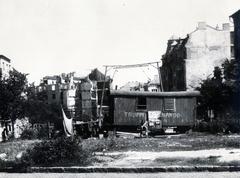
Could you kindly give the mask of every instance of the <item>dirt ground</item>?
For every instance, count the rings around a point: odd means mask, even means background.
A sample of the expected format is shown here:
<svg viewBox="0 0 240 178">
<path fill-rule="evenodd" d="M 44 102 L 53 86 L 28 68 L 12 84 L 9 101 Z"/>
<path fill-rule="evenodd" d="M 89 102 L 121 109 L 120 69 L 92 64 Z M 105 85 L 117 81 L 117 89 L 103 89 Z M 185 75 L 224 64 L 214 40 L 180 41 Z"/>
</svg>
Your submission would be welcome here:
<svg viewBox="0 0 240 178">
<path fill-rule="evenodd" d="M 224 166 L 235 166 L 240 165 L 240 149 L 227 149 L 222 148 L 222 149 L 199 150 L 193 151 L 174 151 L 152 152 L 129 151 L 127 152 L 114 152 L 102 153 L 100 152 L 96 153 L 96 157 L 98 160 L 98 162 L 95 162 L 94 166 L 115 167 L 147 167 L 170 166 L 201 166 L 213 165 Z"/>
</svg>

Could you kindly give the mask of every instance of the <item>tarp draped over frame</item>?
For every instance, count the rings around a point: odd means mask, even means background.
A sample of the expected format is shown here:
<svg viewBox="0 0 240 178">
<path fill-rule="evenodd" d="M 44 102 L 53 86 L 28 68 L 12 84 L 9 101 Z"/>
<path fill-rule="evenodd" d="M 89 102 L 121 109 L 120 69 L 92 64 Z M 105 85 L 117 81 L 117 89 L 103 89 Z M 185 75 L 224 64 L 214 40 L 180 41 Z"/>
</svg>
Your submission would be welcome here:
<svg viewBox="0 0 240 178">
<path fill-rule="evenodd" d="M 73 135 L 73 131 L 72 118 L 68 119 L 63 109 L 62 108 L 63 118 L 63 123 L 64 131 L 66 136 L 69 137 Z"/>
</svg>

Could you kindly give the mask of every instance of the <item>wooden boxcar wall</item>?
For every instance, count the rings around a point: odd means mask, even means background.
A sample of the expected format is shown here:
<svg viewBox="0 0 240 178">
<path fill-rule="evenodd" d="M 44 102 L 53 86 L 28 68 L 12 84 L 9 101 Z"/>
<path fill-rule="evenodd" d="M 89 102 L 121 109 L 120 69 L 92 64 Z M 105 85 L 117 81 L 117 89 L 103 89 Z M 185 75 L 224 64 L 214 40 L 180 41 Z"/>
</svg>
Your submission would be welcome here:
<svg viewBox="0 0 240 178">
<path fill-rule="evenodd" d="M 161 119 L 163 123 L 163 126 L 190 126 L 194 125 L 196 117 L 196 97 L 168 97 L 168 98 L 175 98 L 175 111 L 167 112 L 164 109 L 164 98 L 167 98 L 167 97 L 156 97 L 146 96 L 146 110 L 137 110 L 137 97 L 133 96 L 114 96 L 113 98 L 114 102 L 113 113 L 112 115 L 114 119 L 114 125 L 119 126 L 139 126 L 142 120 L 147 119 L 147 111 L 161 111 Z"/>
<path fill-rule="evenodd" d="M 175 110 L 173 111 L 165 111 L 164 106 L 164 98 L 157 98 L 147 97 L 147 111 L 161 111 L 161 117 L 160 117 L 163 123 L 163 126 L 190 126 L 194 125 L 196 118 L 196 98 L 194 97 L 175 97 Z"/>
<path fill-rule="evenodd" d="M 140 125 L 142 119 L 144 122 L 146 118 L 146 112 L 136 110 L 136 98 L 134 97 L 115 97 L 114 100 L 114 125 L 118 125 L 123 126 L 123 125 L 132 126 L 136 126 Z"/>
</svg>

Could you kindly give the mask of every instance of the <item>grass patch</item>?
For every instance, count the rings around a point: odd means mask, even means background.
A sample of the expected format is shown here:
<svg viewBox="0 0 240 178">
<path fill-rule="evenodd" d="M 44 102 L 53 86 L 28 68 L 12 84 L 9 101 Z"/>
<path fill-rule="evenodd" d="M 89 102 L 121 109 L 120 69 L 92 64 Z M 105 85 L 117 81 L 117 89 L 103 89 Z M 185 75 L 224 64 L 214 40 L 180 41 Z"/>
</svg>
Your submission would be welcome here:
<svg viewBox="0 0 240 178">
<path fill-rule="evenodd" d="M 187 159 L 186 161 L 186 165 L 192 165 L 196 166 L 197 165 L 219 165 L 218 157 L 212 156 L 205 158 L 199 158 Z"/>
<path fill-rule="evenodd" d="M 163 166 L 168 166 L 179 165 L 183 165 L 183 162 L 186 161 L 182 158 L 158 158 L 154 160 L 152 164 L 152 165 Z"/>
<path fill-rule="evenodd" d="M 88 149 L 94 152 L 97 151 L 104 151 L 102 150 L 111 151 L 181 151 L 196 150 L 207 149 L 230 148 L 240 148 L 240 137 L 231 138 L 227 136 L 222 136 L 202 134 L 197 135 L 196 133 L 193 135 L 188 135 L 172 136 L 157 138 L 143 138 L 139 139 L 129 138 L 121 138 L 95 139 L 91 139 L 83 140 L 83 148 Z"/>
<path fill-rule="evenodd" d="M 221 162 L 220 165 L 223 166 L 240 166 L 240 161 L 236 160 L 237 161 L 225 162 Z"/>
<path fill-rule="evenodd" d="M 12 140 L 14 141 L 4 142 L 0 142 L 0 154 L 2 153 L 6 153 L 7 155 L 6 159 L 10 161 L 14 161 L 16 158 L 17 154 L 21 152 L 25 152 L 29 147 L 29 149 L 33 148 L 34 144 L 35 144 L 42 141 L 40 140 Z"/>
<path fill-rule="evenodd" d="M 201 165 L 199 166 L 206 165 L 220 165 L 222 164 L 218 161 L 218 157 L 210 156 L 211 157 L 203 158 L 159 158 L 155 159 L 153 164 L 155 165 L 157 164 L 163 166 L 171 166 L 175 165 L 188 166 L 196 166 Z"/>
</svg>

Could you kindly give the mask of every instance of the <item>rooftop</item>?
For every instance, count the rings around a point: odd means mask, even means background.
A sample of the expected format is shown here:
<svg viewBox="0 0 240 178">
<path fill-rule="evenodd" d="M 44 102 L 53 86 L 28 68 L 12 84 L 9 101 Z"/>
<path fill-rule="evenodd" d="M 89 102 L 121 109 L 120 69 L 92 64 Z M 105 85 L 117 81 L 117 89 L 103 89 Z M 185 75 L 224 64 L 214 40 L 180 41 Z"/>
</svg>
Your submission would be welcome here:
<svg viewBox="0 0 240 178">
<path fill-rule="evenodd" d="M 10 59 L 3 55 L 0 55 L 0 59 L 4 59 L 6 61 L 10 63 L 12 61 Z"/>
<path fill-rule="evenodd" d="M 48 79 L 54 80 L 57 80 L 57 76 L 46 76 L 42 78 L 45 80 Z"/>
<path fill-rule="evenodd" d="M 239 18 L 240 16 L 240 10 L 237 11 L 230 16 L 230 17 L 234 18 L 238 16 Z"/>
<path fill-rule="evenodd" d="M 138 91 L 127 91 L 115 90 L 111 90 L 110 93 L 110 95 L 115 96 L 142 96 L 159 97 L 195 97 L 200 96 L 200 92 L 196 91 L 186 91 L 170 92 L 154 92 Z"/>
</svg>

